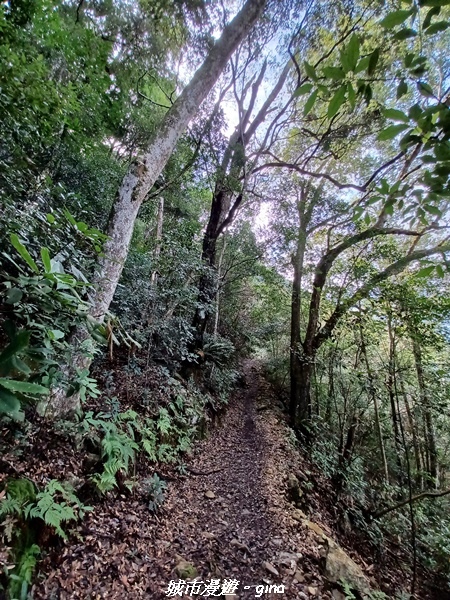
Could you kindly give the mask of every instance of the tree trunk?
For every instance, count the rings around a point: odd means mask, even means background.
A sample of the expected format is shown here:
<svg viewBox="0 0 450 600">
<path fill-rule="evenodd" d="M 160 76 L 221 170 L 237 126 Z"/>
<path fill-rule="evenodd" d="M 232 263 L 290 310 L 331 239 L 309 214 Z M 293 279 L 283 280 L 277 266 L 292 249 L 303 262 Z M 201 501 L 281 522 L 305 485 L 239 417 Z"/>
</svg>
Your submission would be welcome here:
<svg viewBox="0 0 450 600">
<path fill-rule="evenodd" d="M 220 285 L 222 273 L 222 268 L 223 262 L 226 246 L 227 239 L 226 234 L 223 239 L 223 243 L 219 258 L 218 269 L 217 275 L 218 283 L 216 294 L 216 303 L 214 325 L 214 337 L 217 337 L 218 333 L 219 326 L 220 312 L 220 289 L 221 285 Z"/>
<path fill-rule="evenodd" d="M 155 249 L 153 257 L 154 262 L 156 265 L 160 257 L 161 252 L 162 240 L 162 235 L 164 215 L 164 197 L 160 195 L 158 206 L 157 220 L 156 235 L 155 239 L 156 243 Z M 151 277 L 151 282 L 153 286 L 157 286 L 158 274 L 157 269 L 153 269 Z"/>
<path fill-rule="evenodd" d="M 217 274 L 215 273 L 217 240 L 227 227 L 233 222 L 244 199 L 245 183 L 246 148 L 260 126 L 265 120 L 283 87 L 288 75 L 290 67 L 290 60 L 286 65 L 264 103 L 250 122 L 259 91 L 263 81 L 267 66 L 266 60 L 252 86 L 248 106 L 243 107 L 249 87 L 243 89 L 241 97 L 236 97 L 239 107 L 240 121 L 236 129 L 230 137 L 218 172 L 214 190 L 209 218 L 203 241 L 202 260 L 206 268 L 204 273 L 199 282 L 198 304 L 192 324 L 195 330 L 195 341 L 193 350 L 203 349 L 203 338 L 217 291 Z M 232 187 L 244 178 L 240 191 L 236 193 Z"/>
<path fill-rule="evenodd" d="M 389 347 L 389 353 L 388 376 L 387 385 L 391 411 L 391 415 L 393 428 L 396 459 L 398 470 L 398 481 L 400 486 L 402 485 L 404 477 L 403 476 L 403 469 L 401 453 L 402 444 L 399 419 L 401 418 L 397 410 L 397 400 L 395 392 L 395 384 L 394 380 L 395 376 L 395 342 L 392 324 L 392 318 L 389 307 L 388 310 L 388 325 Z"/>
<path fill-rule="evenodd" d="M 400 384 L 400 388 L 405 406 L 409 424 L 411 431 L 413 441 L 413 445 L 416 465 L 416 484 L 421 491 L 423 488 L 423 481 L 422 464 L 421 459 L 419 442 L 417 438 L 416 426 L 404 384 L 403 377 L 399 377 Z"/>
<path fill-rule="evenodd" d="M 369 394 L 374 406 L 375 423 L 378 439 L 384 474 L 385 482 L 389 485 L 389 472 L 385 449 L 381 425 L 376 388 L 374 381 L 374 378 L 367 353 L 367 349 L 363 333 L 363 329 L 361 320 L 359 320 L 360 340 L 361 351 L 366 368 L 369 384 Z"/>
<path fill-rule="evenodd" d="M 299 204 L 299 226 L 296 252 L 292 259 L 294 274 L 292 288 L 291 311 L 290 356 L 290 399 L 289 410 L 291 421 L 293 425 L 301 424 L 310 417 L 311 410 L 310 401 L 310 391 L 312 371 L 312 361 L 305 354 L 301 339 L 301 307 L 302 283 L 304 259 L 306 244 L 306 235 L 304 219 L 304 211 Z"/>
<path fill-rule="evenodd" d="M 334 487 L 338 496 L 343 491 L 346 478 L 346 474 L 350 466 L 356 435 L 357 428 L 359 423 L 357 416 L 353 415 L 350 425 L 348 429 L 345 444 L 343 442 L 343 436 L 342 438 L 339 457 L 338 469 L 333 478 Z"/>
<path fill-rule="evenodd" d="M 439 485 L 438 472 L 438 460 L 435 433 L 433 420 L 431 412 L 431 404 L 427 389 L 424 375 L 422 355 L 422 350 L 416 334 L 415 336 L 413 331 L 411 336 L 413 351 L 420 396 L 422 412 L 424 416 L 424 422 L 427 450 L 429 457 L 429 476 L 431 487 L 437 489 Z"/>
<path fill-rule="evenodd" d="M 192 325 L 195 330 L 195 338 L 192 350 L 201 350 L 203 347 L 203 340 L 204 334 L 217 289 L 217 279 L 215 271 L 216 252 L 217 240 L 220 234 L 220 226 L 223 214 L 226 190 L 216 183 L 216 190 L 213 197 L 209 219 L 203 240 L 202 253 L 202 261 L 205 269 L 199 281 L 197 306 Z"/>
</svg>

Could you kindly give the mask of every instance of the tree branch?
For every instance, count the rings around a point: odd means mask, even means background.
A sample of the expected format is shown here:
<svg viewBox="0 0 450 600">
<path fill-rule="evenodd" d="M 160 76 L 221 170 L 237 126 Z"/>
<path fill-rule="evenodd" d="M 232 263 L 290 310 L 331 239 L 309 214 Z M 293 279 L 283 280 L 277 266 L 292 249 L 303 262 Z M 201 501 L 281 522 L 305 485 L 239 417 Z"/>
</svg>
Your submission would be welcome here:
<svg viewBox="0 0 450 600">
<path fill-rule="evenodd" d="M 424 498 L 431 498 L 442 497 L 446 495 L 450 494 L 450 489 L 448 489 L 438 492 L 424 492 L 410 498 L 408 498 L 395 505 L 386 508 L 371 515 L 373 518 L 377 519 L 393 511 L 403 507 L 411 502 L 415 502 Z"/>
<path fill-rule="evenodd" d="M 334 328 L 341 317 L 353 306 L 360 300 L 366 297 L 374 287 L 394 275 L 401 273 L 411 262 L 425 258 L 434 254 L 438 254 L 450 252 L 450 243 L 436 246 L 430 249 L 424 249 L 413 252 L 391 264 L 383 271 L 374 276 L 365 284 L 358 289 L 350 298 L 338 305 L 323 327 L 315 336 L 313 343 L 313 347 L 317 350 L 325 340 L 329 338 Z"/>
</svg>

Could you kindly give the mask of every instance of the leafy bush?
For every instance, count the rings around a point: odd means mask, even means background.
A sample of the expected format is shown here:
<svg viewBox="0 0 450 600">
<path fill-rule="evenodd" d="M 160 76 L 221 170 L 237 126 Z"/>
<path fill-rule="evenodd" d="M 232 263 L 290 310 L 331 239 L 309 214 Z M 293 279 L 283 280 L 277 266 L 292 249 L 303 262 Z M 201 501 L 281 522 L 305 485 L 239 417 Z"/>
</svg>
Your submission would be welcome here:
<svg viewBox="0 0 450 600">
<path fill-rule="evenodd" d="M 148 503 L 148 507 L 151 512 L 156 512 L 160 508 L 166 498 L 164 493 L 167 487 L 167 485 L 165 481 L 159 478 L 159 477 L 156 473 L 150 478 L 144 479 L 142 482 L 142 488 L 144 492 L 149 498 Z"/>
<path fill-rule="evenodd" d="M 48 393 L 48 388 L 25 379 L 29 378 L 32 374 L 32 370 L 24 359 L 27 355 L 31 358 L 28 353 L 30 333 L 24 330 L 17 331 L 12 323 L 8 322 L 5 327 L 9 339 L 9 343 L 0 355 L 0 414 L 5 414 L 9 417 L 16 420 L 23 420 L 24 414 L 21 410 L 21 404 L 25 401 L 34 399 L 40 395 Z M 21 380 L 17 379 L 18 373 L 23 379 Z"/>
<path fill-rule="evenodd" d="M 70 260 L 71 273 L 63 268 L 63 254 L 59 253 L 53 257 L 47 247 L 34 248 L 26 247 L 15 232 L 9 236 L 16 255 L 7 250 L 3 252 L 4 260 L 0 267 L 3 271 L 4 279 L 2 294 L 7 309 L 6 313 L 7 319 L 3 324 L 8 340 L 8 345 L 0 356 L 0 412 L 17 419 L 23 419 L 22 404 L 48 392 L 49 388 L 56 384 L 61 384 L 62 372 L 60 364 L 70 363 L 70 356 L 74 350 L 70 340 L 70 333 L 75 326 L 82 325 L 95 334 L 97 325 L 88 315 L 89 306 L 87 296 L 90 286 L 82 271 L 76 267 L 77 260 Z M 58 214 L 62 221 L 99 249 L 104 236 L 81 222 L 76 222 L 69 212 Z M 72 384 L 74 390 L 95 395 L 94 381 L 87 377 L 87 373 L 79 372 Z M 59 225 L 54 215 L 47 214 L 47 224 L 57 229 Z M 89 343 L 80 348 L 92 356 L 93 349 Z"/>
</svg>

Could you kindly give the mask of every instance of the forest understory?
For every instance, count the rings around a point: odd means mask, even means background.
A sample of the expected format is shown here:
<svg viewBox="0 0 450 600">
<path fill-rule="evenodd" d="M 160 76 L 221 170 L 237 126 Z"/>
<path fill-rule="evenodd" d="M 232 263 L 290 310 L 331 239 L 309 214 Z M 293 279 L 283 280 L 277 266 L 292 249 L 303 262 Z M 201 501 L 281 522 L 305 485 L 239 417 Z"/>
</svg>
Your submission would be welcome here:
<svg viewBox="0 0 450 600">
<path fill-rule="evenodd" d="M 241 385 L 210 427 L 205 439 L 198 441 L 186 455 L 183 473 L 167 466 L 155 469 L 157 474 L 168 485 L 157 512 L 150 512 L 147 496 L 138 484 L 131 492 L 122 487 L 122 493 L 111 493 L 93 503 L 94 510 L 78 525 L 71 528 L 68 541 L 64 543 L 48 533 L 31 591 L 34 600 L 104 599 L 162 599 L 168 597 L 202 597 L 210 580 L 232 586 L 221 596 L 219 588 L 211 588 L 211 595 L 228 599 L 275 598 L 299 599 L 396 598 L 407 588 L 411 575 L 410 557 L 391 538 L 376 552 L 363 532 L 342 526 L 343 502 L 352 502 L 349 496 L 336 502 L 335 488 L 308 459 L 287 423 L 286 411 L 274 390 L 264 377 L 261 362 L 249 359 L 243 361 Z M 70 481 L 81 483 L 86 460 L 42 422 L 20 456 L 5 452 L 0 460 L 3 473 L 37 480 L 64 475 Z M 420 570 L 415 598 L 443 600 L 449 596 L 435 580 L 432 573 Z M 154 466 L 140 460 L 136 476 L 140 481 L 155 473 Z M 171 594 L 170 581 L 185 583 Z M 195 581 L 202 582 L 197 589 L 188 587 Z M 271 585 L 284 586 L 270 593 Z M 375 595 L 381 588 L 385 596 Z M 124 396 L 128 392 L 122 380 Z M 83 498 L 83 487 L 77 494 Z"/>
</svg>

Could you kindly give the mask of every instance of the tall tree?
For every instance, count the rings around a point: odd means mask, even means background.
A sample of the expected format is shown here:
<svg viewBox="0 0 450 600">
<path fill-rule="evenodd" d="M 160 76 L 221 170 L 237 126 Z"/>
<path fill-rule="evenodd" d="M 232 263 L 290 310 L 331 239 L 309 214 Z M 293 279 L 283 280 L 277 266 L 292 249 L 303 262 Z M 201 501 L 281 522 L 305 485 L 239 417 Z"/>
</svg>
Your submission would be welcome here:
<svg viewBox="0 0 450 600">
<path fill-rule="evenodd" d="M 196 115 L 199 107 L 210 91 L 236 48 L 249 32 L 258 19 L 264 8 L 267 0 L 247 0 L 242 9 L 224 29 L 221 36 L 212 46 L 205 59 L 181 94 L 167 112 L 159 126 L 155 130 L 142 157 L 133 160 L 120 186 L 110 214 L 108 228 L 108 239 L 103 248 L 94 279 L 94 289 L 91 298 L 91 316 L 98 321 L 102 321 L 112 301 L 127 256 L 135 222 L 140 208 L 169 159 L 189 121 Z M 41 410 L 48 415 L 59 415 L 72 413 L 80 409 L 80 401 L 78 395 L 74 394 L 67 399 L 64 389 L 58 388 L 53 391 L 45 405 L 41 405 Z M 80 352 L 73 359 L 72 366 L 80 369 L 89 364 L 89 359 Z M 73 336 L 74 342 L 79 346 L 86 338 L 86 331 L 79 330 Z"/>
</svg>

